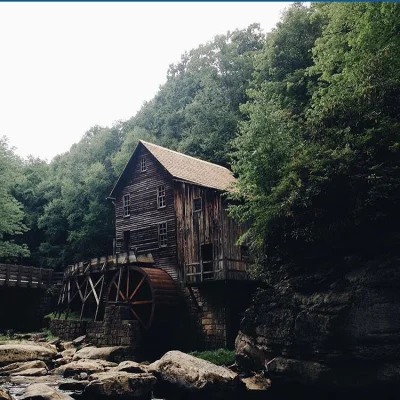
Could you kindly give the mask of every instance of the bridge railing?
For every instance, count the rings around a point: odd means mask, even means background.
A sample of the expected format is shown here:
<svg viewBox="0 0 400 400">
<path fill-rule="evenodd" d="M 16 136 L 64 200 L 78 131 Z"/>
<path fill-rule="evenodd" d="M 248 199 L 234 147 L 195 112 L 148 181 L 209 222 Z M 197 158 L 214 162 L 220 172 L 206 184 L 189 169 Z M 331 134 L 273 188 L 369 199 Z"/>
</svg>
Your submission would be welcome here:
<svg viewBox="0 0 400 400">
<path fill-rule="evenodd" d="M 28 266 L 5 264 L 0 264 L 0 286 L 28 287 L 37 288 L 46 288 L 58 282 L 55 282 L 56 275 L 52 269 L 47 269 Z"/>
</svg>

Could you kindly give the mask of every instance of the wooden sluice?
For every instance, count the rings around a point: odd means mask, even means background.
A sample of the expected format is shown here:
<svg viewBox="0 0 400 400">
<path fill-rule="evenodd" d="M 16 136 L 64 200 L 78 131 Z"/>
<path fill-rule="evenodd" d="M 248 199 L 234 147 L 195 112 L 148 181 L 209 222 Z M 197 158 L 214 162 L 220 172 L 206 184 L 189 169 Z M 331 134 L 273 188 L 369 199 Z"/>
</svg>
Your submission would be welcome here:
<svg viewBox="0 0 400 400">
<path fill-rule="evenodd" d="M 144 329 L 149 329 L 155 321 L 162 317 L 163 311 L 177 303 L 177 291 L 176 284 L 167 272 L 162 269 L 154 267 L 154 261 L 151 254 L 136 255 L 132 252 L 126 252 L 117 255 L 95 258 L 85 263 L 83 262 L 68 266 L 65 270 L 62 288 L 58 302 L 58 312 L 60 316 L 64 310 L 66 320 L 73 305 L 79 305 L 80 319 L 84 316 L 85 309 L 89 303 L 96 305 L 93 320 L 100 320 L 100 310 L 107 306 L 121 305 L 128 309 L 133 319 L 137 320 Z"/>
</svg>

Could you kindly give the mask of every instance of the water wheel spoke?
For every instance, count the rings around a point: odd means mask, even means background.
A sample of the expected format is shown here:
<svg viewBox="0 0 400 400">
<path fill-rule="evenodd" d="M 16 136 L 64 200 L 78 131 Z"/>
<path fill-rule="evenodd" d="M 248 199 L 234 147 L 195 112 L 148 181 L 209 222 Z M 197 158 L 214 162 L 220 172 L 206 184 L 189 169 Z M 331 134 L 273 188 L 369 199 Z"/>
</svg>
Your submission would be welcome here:
<svg viewBox="0 0 400 400">
<path fill-rule="evenodd" d="M 145 276 L 143 276 L 139 283 L 136 287 L 132 293 L 129 297 L 129 301 L 130 300 L 134 297 L 138 290 L 141 286 L 143 283 L 145 279 Z"/>
<path fill-rule="evenodd" d="M 153 302 L 153 300 L 142 300 L 140 301 L 135 301 L 129 303 L 133 305 L 148 304 L 152 304 Z"/>
<path fill-rule="evenodd" d="M 124 298 L 124 300 L 128 298 L 129 296 L 129 292 L 130 276 L 130 270 L 128 267 L 127 271 L 126 288 L 126 298 Z"/>
<path fill-rule="evenodd" d="M 142 326 L 146 329 L 149 327 L 142 321 L 142 320 L 134 310 L 133 308 L 130 308 L 130 310 L 134 316 Z"/>
<path fill-rule="evenodd" d="M 123 301 L 124 300 L 125 302 L 125 297 L 122 292 L 123 291 L 119 290 L 119 293 Z M 115 281 L 113 283 L 117 290 L 118 292 L 118 286 Z"/>
</svg>

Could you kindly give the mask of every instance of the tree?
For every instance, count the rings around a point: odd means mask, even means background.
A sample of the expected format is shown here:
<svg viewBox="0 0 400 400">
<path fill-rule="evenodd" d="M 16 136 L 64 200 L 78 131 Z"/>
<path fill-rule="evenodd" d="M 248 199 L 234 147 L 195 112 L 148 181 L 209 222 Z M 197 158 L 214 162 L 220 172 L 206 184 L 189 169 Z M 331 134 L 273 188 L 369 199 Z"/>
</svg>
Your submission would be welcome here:
<svg viewBox="0 0 400 400">
<path fill-rule="evenodd" d="M 253 222 L 248 235 L 260 249 L 265 269 L 287 261 L 309 262 L 311 257 L 329 258 L 354 254 L 366 257 L 394 249 L 398 241 L 400 172 L 398 153 L 400 128 L 398 120 L 400 91 L 400 49 L 398 25 L 400 6 L 393 3 L 329 3 L 313 5 L 308 9 L 295 4 L 285 15 L 281 23 L 267 40 L 267 44 L 261 58 L 265 66 L 256 77 L 250 96 L 252 100 L 242 108 L 248 113 L 249 120 L 243 123 L 237 145 L 234 168 L 239 177 L 237 197 L 245 201 L 232 211 L 243 220 Z M 299 41 L 284 33 L 301 32 Z M 291 91 L 293 84 L 302 90 Z"/>
<path fill-rule="evenodd" d="M 20 257 L 25 257 L 29 256 L 29 251 L 26 245 L 17 244 L 14 238 L 27 230 L 26 226 L 23 222 L 24 214 L 21 205 L 11 193 L 12 186 L 15 180 L 19 178 L 19 164 L 20 160 L 15 155 L 13 151 L 9 146 L 6 137 L 0 138 L 0 258 L 6 261 L 15 260 Z"/>
</svg>

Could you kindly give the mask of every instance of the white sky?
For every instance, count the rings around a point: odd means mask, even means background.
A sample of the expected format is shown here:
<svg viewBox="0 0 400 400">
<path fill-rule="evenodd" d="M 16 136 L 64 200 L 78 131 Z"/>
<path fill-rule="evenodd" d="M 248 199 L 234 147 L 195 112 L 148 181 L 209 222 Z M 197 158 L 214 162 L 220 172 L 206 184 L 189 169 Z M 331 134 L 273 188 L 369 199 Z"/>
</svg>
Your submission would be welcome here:
<svg viewBox="0 0 400 400">
<path fill-rule="evenodd" d="M 146 100 L 150 100 L 165 81 L 168 65 L 180 60 L 181 54 L 230 30 L 246 28 L 252 22 L 259 22 L 265 32 L 270 31 L 279 19 L 281 10 L 287 7 L 288 3 L 239 2 L 141 3 L 132 2 L 112 3 L 79 3 L 4 3 L 0 2 L 0 136 L 6 135 L 18 154 L 25 157 L 29 154 L 50 160 L 57 154 L 67 151 L 93 125 L 111 126 L 115 121 L 128 119 L 135 114 Z"/>
</svg>

